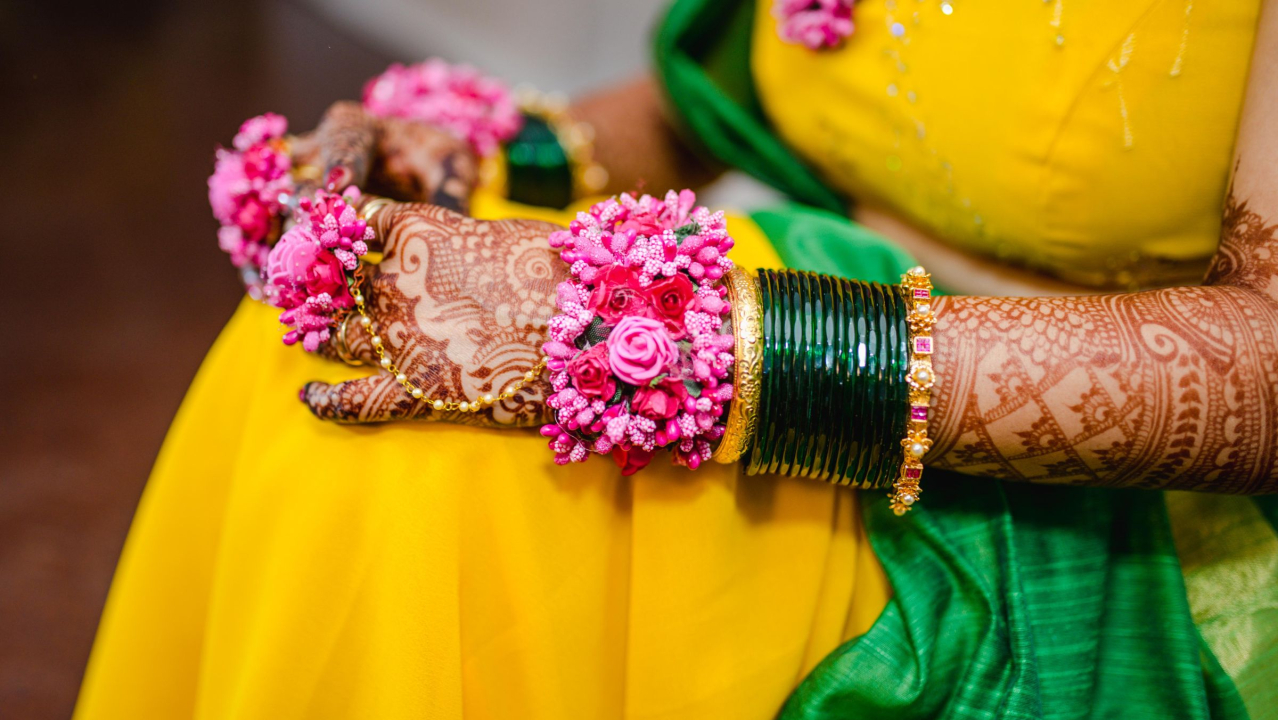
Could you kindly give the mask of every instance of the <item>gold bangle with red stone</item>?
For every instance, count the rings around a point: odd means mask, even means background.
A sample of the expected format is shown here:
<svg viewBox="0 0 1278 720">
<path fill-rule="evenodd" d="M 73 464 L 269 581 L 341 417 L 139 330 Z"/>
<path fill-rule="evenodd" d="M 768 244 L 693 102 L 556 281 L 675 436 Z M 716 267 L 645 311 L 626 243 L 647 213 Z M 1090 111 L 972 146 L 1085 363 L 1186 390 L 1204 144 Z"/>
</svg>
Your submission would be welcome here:
<svg viewBox="0 0 1278 720">
<path fill-rule="evenodd" d="M 935 323 L 932 301 L 932 285 L 929 274 L 920 266 L 915 266 L 902 276 L 901 284 L 909 307 L 908 315 L 910 362 L 907 375 L 909 387 L 909 404 L 906 435 L 901 441 L 903 459 L 889 498 L 891 508 L 895 514 L 904 516 L 921 497 L 920 481 L 923 469 L 922 459 L 933 444 L 927 435 L 931 392 L 936 380 L 931 360 L 934 349 L 931 331 Z"/>
</svg>

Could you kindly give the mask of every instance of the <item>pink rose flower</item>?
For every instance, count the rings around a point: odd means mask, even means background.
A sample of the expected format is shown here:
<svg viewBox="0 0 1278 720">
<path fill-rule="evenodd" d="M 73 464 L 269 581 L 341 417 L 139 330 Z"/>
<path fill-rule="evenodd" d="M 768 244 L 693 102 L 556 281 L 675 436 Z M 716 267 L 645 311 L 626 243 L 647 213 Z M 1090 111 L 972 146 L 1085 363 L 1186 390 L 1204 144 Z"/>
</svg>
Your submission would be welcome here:
<svg viewBox="0 0 1278 720">
<path fill-rule="evenodd" d="M 566 370 L 578 392 L 588 397 L 598 398 L 608 401 L 615 395 L 616 385 L 611 373 L 608 362 L 608 342 L 603 342 L 592 347 L 569 363 Z"/>
<path fill-rule="evenodd" d="M 723 436 L 725 404 L 735 396 L 729 379 L 734 361 L 734 336 L 722 332 L 724 318 L 730 311 L 726 287 L 719 280 L 733 265 L 726 255 L 733 245 L 723 213 L 697 206 L 692 191 L 670 192 L 661 198 L 625 194 L 593 205 L 575 218 L 566 230 L 550 234 L 548 242 L 569 266 L 574 280 L 561 283 L 556 294 L 560 313 L 550 320 L 550 340 L 544 345 L 553 393 L 545 401 L 555 412 L 555 423 L 542 429 L 559 464 L 583 461 L 590 453 L 611 454 L 627 476 L 648 464 L 659 447 L 671 450 L 674 463 L 694 468 L 710 460 L 713 442 Z M 607 339 L 583 354 L 575 348 L 590 327 L 600 324 L 612 327 Z M 568 367 L 573 356 L 580 355 L 570 373 Z"/>
<path fill-rule="evenodd" d="M 646 294 L 633 275 L 627 268 L 613 265 L 603 276 L 587 301 L 586 306 L 610 325 L 616 324 L 621 318 L 631 315 L 650 315 Z"/>
<path fill-rule="evenodd" d="M 293 288 L 304 284 L 307 270 L 322 250 L 317 241 L 305 225 L 296 225 L 283 235 L 269 253 L 264 273 L 269 282 L 282 288 Z"/>
<path fill-rule="evenodd" d="M 245 241 L 254 243 L 262 241 L 270 233 L 275 215 L 275 208 L 252 196 L 245 196 L 242 200 L 242 204 L 233 212 L 231 223 L 242 231 Z"/>
<path fill-rule="evenodd" d="M 647 211 L 633 213 L 616 227 L 615 232 L 619 234 L 624 233 L 630 233 L 643 236 L 660 235 L 666 228 L 667 224 L 657 212 Z"/>
<path fill-rule="evenodd" d="M 275 180 L 288 173 L 291 168 L 291 160 L 288 155 L 269 144 L 254 145 L 242 153 L 243 170 L 245 175 L 250 181 L 259 181 L 263 183 Z"/>
<path fill-rule="evenodd" d="M 347 309 L 354 307 L 354 300 L 348 289 L 345 269 L 341 261 L 333 253 L 320 253 L 308 269 L 304 285 L 309 295 L 316 296 L 327 293 L 332 299 L 332 303 L 335 307 Z"/>
<path fill-rule="evenodd" d="M 667 378 L 654 387 L 646 385 L 637 390 L 631 402 L 631 409 L 636 413 L 655 420 L 673 418 L 682 408 L 688 393 L 682 382 L 676 379 Z"/>
<path fill-rule="evenodd" d="M 294 307 L 308 296 L 316 296 L 327 292 L 334 307 L 347 308 L 353 307 L 354 303 L 347 286 L 344 268 L 336 257 L 323 249 L 307 226 L 296 225 L 287 232 L 271 250 L 267 258 L 265 273 L 266 279 L 280 290 L 276 304 L 281 307 Z"/>
<path fill-rule="evenodd" d="M 277 284 L 300 284 L 306 267 L 310 265 L 314 258 L 322 249 L 307 225 L 298 223 L 285 232 L 270 252 L 265 272 L 267 278 Z"/>
<path fill-rule="evenodd" d="M 794 44 L 801 44 L 812 50 L 836 47 L 847 37 L 853 33 L 854 25 L 852 20 L 853 0 L 774 0 L 773 14 L 778 20 L 778 33 L 783 41 Z"/>
<path fill-rule="evenodd" d="M 662 321 L 675 338 L 681 338 L 684 333 L 684 313 L 693 307 L 695 299 L 695 288 L 686 275 L 678 274 L 650 285 L 646 290 L 647 299 L 658 319 Z"/>
<path fill-rule="evenodd" d="M 661 322 L 649 318 L 630 316 L 622 319 L 613 329 L 608 340 L 608 361 L 614 375 L 624 382 L 634 385 L 643 385 L 667 370 L 678 361 L 679 354 L 673 338 Z"/>
</svg>

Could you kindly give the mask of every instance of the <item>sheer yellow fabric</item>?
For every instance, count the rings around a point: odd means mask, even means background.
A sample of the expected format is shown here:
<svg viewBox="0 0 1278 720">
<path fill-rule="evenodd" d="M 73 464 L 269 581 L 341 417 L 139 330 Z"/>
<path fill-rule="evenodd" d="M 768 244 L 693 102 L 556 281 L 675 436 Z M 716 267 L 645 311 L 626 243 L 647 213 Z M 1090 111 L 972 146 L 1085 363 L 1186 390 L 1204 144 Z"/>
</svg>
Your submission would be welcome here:
<svg viewBox="0 0 1278 720">
<path fill-rule="evenodd" d="M 425 424 L 346 427 L 319 422 L 297 401 L 296 390 L 309 379 L 346 379 L 358 373 L 281 345 L 274 310 L 246 301 L 216 343 L 179 412 L 141 503 L 105 611 L 76 714 L 80 720 L 159 718 L 574 718 L 761 718 L 773 716 L 796 681 L 841 641 L 866 630 L 886 603 L 888 586 L 863 534 L 854 493 L 807 480 L 739 477 L 737 467 L 714 466 L 696 473 L 657 465 L 629 480 L 600 457 L 567 470 L 553 465 L 540 435 Z M 732 219 L 741 264 L 776 267 L 779 262 L 752 222 Z M 536 214 L 481 195 L 474 210 L 485 217 Z"/>
<path fill-rule="evenodd" d="M 1035 266 L 1079 283 L 1115 286 L 1198 282 L 1219 237 L 1220 213 L 1254 37 L 1259 0 L 1232 0 L 1214 3 L 1089 0 L 1017 1 L 967 0 L 921 3 L 903 0 L 857 4 L 855 32 L 840 49 L 817 52 L 779 41 L 770 0 L 758 0 L 751 64 L 759 98 L 780 139 L 814 166 L 826 181 L 862 201 L 884 204 L 946 241 L 980 254 Z"/>
</svg>

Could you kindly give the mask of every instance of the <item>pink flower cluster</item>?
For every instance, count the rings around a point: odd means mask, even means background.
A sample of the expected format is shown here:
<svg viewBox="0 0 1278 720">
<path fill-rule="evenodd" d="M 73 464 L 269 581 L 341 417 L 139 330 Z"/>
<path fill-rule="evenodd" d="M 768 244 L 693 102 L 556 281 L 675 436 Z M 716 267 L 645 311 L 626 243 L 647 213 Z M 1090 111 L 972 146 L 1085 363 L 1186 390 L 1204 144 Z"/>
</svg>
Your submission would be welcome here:
<svg viewBox="0 0 1278 720">
<path fill-rule="evenodd" d="M 774 0 L 773 14 L 779 21 L 778 33 L 784 42 L 803 45 L 812 50 L 836 47 L 847 37 L 853 33 L 854 27 L 852 16 L 854 0 Z"/>
<path fill-rule="evenodd" d="M 393 64 L 382 74 L 370 80 L 364 88 L 363 101 L 365 108 L 374 114 L 415 120 L 444 129 L 469 142 L 476 154 L 486 156 L 497 150 L 501 143 L 513 137 L 522 127 L 522 117 L 512 94 L 501 81 L 483 75 L 475 68 L 465 65 L 452 65 L 436 57 L 423 62 L 407 66 Z"/>
<path fill-rule="evenodd" d="M 265 264 L 264 274 L 268 282 L 268 296 L 276 306 L 284 309 L 279 322 L 291 328 L 284 338 L 286 346 L 301 341 L 305 350 L 313 352 L 330 337 L 330 330 L 345 312 L 356 306 L 350 288 L 351 272 L 357 268 L 360 257 L 368 251 L 367 241 L 373 239 L 374 233 L 364 220 L 359 219 L 354 206 L 360 195 L 358 189 L 350 187 L 341 195 L 319 190 L 314 199 L 302 198 L 299 205 L 304 218 L 285 233 L 271 250 Z"/>
<path fill-rule="evenodd" d="M 722 276 L 733 267 L 726 254 L 733 245 L 722 213 L 696 206 L 693 191 L 670 192 L 662 199 L 624 195 L 598 203 L 548 240 L 570 266 L 572 278 L 557 287 L 558 313 L 549 323 L 549 340 L 543 346 L 554 392 L 546 402 L 555 412 L 556 422 L 542 427 L 559 464 L 584 461 L 590 452 L 610 454 L 627 476 L 648 465 L 658 448 L 670 447 L 674 462 L 694 469 L 711 457 L 712 442 L 722 436 L 724 407 L 735 395 L 729 376 L 734 360 L 734 338 L 723 330 L 731 310 Z"/>
<path fill-rule="evenodd" d="M 287 130 L 287 120 L 280 115 L 269 113 L 246 120 L 233 140 L 233 149 L 218 148 L 214 171 L 208 180 L 209 200 L 214 216 L 221 224 L 218 235 L 219 246 L 231 256 L 232 263 L 238 268 L 249 266 L 259 268 L 265 263 L 271 238 L 278 230 L 280 213 L 295 190 L 291 176 L 291 158 L 280 142 Z"/>
</svg>

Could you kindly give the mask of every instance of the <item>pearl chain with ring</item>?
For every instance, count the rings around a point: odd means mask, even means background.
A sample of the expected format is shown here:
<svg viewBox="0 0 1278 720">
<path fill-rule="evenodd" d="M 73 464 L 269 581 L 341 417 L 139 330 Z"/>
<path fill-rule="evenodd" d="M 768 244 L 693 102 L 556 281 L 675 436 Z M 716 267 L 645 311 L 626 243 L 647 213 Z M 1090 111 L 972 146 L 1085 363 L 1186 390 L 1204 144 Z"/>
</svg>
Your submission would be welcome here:
<svg viewBox="0 0 1278 720">
<path fill-rule="evenodd" d="M 427 397 L 425 391 L 414 383 L 399 367 L 387 350 L 383 340 L 374 328 L 372 319 L 368 313 L 362 291 L 363 267 L 362 263 L 356 271 L 353 296 L 359 324 L 370 334 L 370 342 L 382 368 L 392 375 L 410 397 L 423 402 L 437 411 L 479 412 L 485 408 L 514 397 L 525 385 L 534 381 L 545 367 L 546 360 L 543 356 L 520 378 L 516 379 L 497 395 L 487 393 L 473 400 L 451 400 Z M 357 215 L 370 225 L 378 212 L 393 202 L 386 198 L 367 196 Z"/>
</svg>

